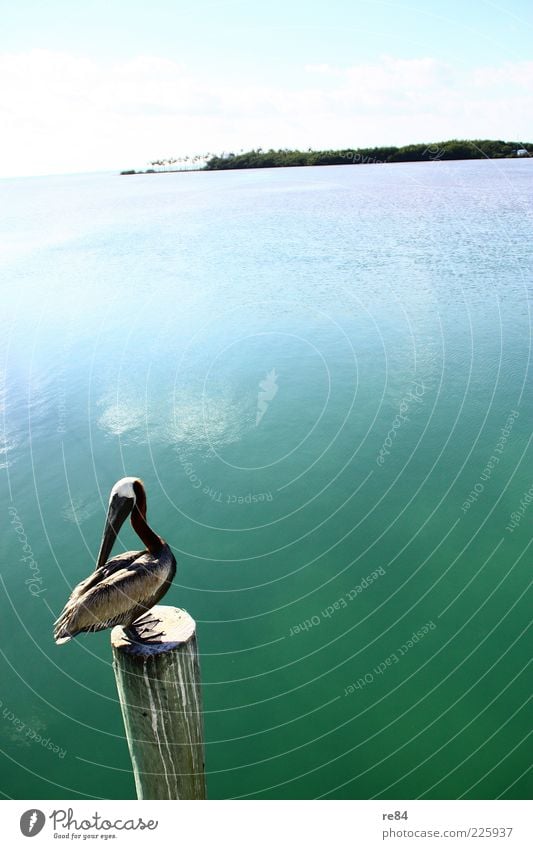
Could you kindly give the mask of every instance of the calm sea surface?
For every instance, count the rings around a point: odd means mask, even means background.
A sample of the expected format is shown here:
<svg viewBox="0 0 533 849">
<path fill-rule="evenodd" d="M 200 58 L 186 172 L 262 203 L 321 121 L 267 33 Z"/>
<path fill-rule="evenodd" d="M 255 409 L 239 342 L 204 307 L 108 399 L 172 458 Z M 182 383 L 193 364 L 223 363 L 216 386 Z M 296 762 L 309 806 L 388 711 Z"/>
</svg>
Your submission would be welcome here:
<svg viewBox="0 0 533 849">
<path fill-rule="evenodd" d="M 531 529 L 533 519 L 531 325 L 533 161 L 478 161 L 121 177 L 101 175 L 5 180 L 0 183 L 2 322 L 0 353 L 1 638 L 0 749 L 3 794 L 15 798 L 134 798 L 134 787 L 113 675 L 108 631 L 55 647 L 50 630 L 71 589 L 94 566 L 110 486 L 124 474 L 144 478 L 152 526 L 170 542 L 179 562 L 177 578 L 164 602 L 186 608 L 198 621 L 204 693 L 208 791 L 211 798 L 526 798 L 528 794 L 530 695 Z M 120 536 L 121 549 L 138 547 L 129 526 Z"/>
</svg>

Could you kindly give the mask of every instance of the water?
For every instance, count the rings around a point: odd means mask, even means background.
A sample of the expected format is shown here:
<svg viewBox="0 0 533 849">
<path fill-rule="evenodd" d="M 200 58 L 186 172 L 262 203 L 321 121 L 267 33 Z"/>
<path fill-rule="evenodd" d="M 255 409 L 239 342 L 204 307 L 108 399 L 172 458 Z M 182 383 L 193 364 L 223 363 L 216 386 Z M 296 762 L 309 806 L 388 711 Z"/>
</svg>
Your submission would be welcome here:
<svg viewBox="0 0 533 849">
<path fill-rule="evenodd" d="M 106 175 L 7 180 L 1 184 L 3 334 L 0 343 L 2 578 L 0 741 L 4 795 L 16 798 L 131 798 L 134 788 L 112 672 L 108 632 L 87 636 L 56 648 L 50 629 L 72 586 L 90 572 L 97 552 L 109 488 L 124 473 L 145 479 L 152 525 L 169 541 L 179 561 L 178 576 L 165 602 L 184 607 L 197 619 L 203 676 L 209 795 L 213 798 L 527 798 L 530 726 L 527 629 L 530 619 L 531 476 L 531 161 L 478 161 L 125 177 Z M 130 528 L 121 534 L 122 548 L 137 547 Z"/>
</svg>

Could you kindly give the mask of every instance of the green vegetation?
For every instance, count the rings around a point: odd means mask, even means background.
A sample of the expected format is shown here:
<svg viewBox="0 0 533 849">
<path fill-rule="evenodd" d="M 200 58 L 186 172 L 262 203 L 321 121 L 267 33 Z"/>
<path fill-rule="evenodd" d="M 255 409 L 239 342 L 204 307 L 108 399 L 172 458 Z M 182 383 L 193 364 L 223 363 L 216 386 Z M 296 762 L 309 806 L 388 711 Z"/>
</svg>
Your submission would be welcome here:
<svg viewBox="0 0 533 849">
<path fill-rule="evenodd" d="M 264 151 L 260 148 L 246 152 L 214 154 L 208 153 L 173 158 L 153 160 L 149 163 L 151 167 L 143 171 L 128 170 L 122 171 L 122 175 L 162 173 L 190 170 L 222 170 L 323 165 L 376 164 L 416 161 L 438 161 L 443 160 L 516 158 L 524 156 L 533 156 L 533 144 L 495 140 L 448 140 L 450 141 L 429 144 L 423 143 L 399 147 L 392 146 L 335 150 L 314 151 L 310 149 L 306 151 L 284 149 Z"/>
<path fill-rule="evenodd" d="M 365 164 L 374 164 L 415 161 L 432 161 L 466 159 L 482 159 L 511 158 L 517 156 L 517 151 L 526 150 L 529 155 L 533 155 L 533 144 L 486 140 L 451 140 L 444 142 L 430 144 L 422 143 L 399 147 L 393 146 L 336 150 L 314 151 L 310 149 L 305 151 L 283 149 L 263 151 L 261 148 L 237 154 L 231 153 L 213 156 L 206 162 L 205 170 L 215 170 L 324 165 Z"/>
</svg>

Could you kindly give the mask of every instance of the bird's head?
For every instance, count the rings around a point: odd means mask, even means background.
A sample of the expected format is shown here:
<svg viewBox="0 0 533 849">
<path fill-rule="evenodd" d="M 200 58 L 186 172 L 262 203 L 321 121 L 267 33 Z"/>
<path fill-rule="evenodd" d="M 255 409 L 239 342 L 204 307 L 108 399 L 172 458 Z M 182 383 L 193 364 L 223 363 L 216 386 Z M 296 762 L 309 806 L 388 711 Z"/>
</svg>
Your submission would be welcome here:
<svg viewBox="0 0 533 849">
<path fill-rule="evenodd" d="M 137 477 L 125 477 L 116 482 L 110 493 L 108 511 L 101 544 L 97 562 L 97 569 L 107 562 L 117 536 L 124 522 L 136 506 L 143 516 L 146 512 L 146 500 L 143 482 Z"/>
</svg>

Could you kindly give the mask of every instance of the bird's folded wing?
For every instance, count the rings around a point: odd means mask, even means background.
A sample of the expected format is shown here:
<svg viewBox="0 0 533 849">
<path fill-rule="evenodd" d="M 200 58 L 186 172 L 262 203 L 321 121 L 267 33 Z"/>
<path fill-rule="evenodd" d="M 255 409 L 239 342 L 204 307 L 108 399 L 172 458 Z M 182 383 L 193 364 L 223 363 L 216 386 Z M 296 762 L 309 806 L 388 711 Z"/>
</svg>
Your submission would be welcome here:
<svg viewBox="0 0 533 849">
<path fill-rule="evenodd" d="M 140 557 L 132 564 L 115 572 L 88 589 L 83 595 L 75 600 L 72 606 L 68 603 L 64 612 L 66 629 L 72 634 L 85 630 L 98 630 L 122 621 L 124 615 L 140 604 L 148 604 L 156 596 L 162 581 L 161 575 L 148 569 L 145 557 Z"/>
<path fill-rule="evenodd" d="M 73 590 L 67 603 L 67 606 L 85 594 L 91 587 L 95 586 L 108 577 L 122 569 L 127 568 L 142 556 L 143 552 L 135 551 L 126 551 L 107 561 L 102 567 L 98 568 L 90 575 L 76 586 Z"/>
</svg>

